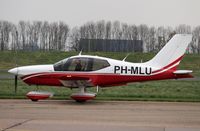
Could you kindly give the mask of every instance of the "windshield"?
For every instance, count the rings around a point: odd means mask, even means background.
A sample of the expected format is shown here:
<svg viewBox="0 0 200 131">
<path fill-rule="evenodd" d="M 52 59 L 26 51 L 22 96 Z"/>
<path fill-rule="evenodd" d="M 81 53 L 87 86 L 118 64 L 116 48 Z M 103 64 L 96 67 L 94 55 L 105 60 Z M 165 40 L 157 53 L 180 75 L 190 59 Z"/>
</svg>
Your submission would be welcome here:
<svg viewBox="0 0 200 131">
<path fill-rule="evenodd" d="M 110 65 L 107 60 L 98 59 L 94 58 L 80 57 L 82 58 L 73 58 L 65 59 L 56 63 L 55 65 L 54 63 L 54 70 L 57 71 L 94 71 L 102 69 L 107 67 L 110 66 Z"/>
</svg>

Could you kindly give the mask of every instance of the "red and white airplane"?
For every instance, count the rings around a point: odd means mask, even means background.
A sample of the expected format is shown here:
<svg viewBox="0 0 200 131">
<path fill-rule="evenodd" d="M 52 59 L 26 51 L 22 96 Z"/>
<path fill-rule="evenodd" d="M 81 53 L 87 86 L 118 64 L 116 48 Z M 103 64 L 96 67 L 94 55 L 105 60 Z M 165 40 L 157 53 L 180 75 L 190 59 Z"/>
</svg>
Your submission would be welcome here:
<svg viewBox="0 0 200 131">
<path fill-rule="evenodd" d="M 124 58 L 124 60 L 117 60 L 103 57 L 78 54 L 80 55 L 70 57 L 60 61 L 52 65 L 42 65 L 24 66 L 11 69 L 8 72 L 20 77 L 23 81 L 29 85 L 38 85 L 59 86 L 63 86 L 71 88 L 80 88 L 80 92 L 71 94 L 71 98 L 77 101 L 84 101 L 94 99 L 97 93 L 90 93 L 86 92 L 86 87 L 104 87 L 124 85 L 131 82 L 139 82 L 157 80 L 171 79 L 186 78 L 191 78 L 192 70 L 177 70 L 177 66 L 178 66 L 188 46 L 192 39 L 192 36 L 187 34 L 176 34 L 161 50 L 155 57 L 148 61 L 143 63 L 136 63 L 126 62 Z M 35 100 L 40 99 L 36 97 Z"/>
</svg>

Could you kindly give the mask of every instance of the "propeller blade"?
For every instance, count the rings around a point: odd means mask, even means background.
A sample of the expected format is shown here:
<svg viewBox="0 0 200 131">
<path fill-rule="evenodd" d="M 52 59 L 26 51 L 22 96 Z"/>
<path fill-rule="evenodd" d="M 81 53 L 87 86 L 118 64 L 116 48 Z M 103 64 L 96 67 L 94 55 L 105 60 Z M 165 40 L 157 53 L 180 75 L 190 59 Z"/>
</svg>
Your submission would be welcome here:
<svg viewBox="0 0 200 131">
<path fill-rule="evenodd" d="M 17 87 L 18 77 L 19 76 L 15 75 L 15 95 L 17 92 Z"/>
</svg>

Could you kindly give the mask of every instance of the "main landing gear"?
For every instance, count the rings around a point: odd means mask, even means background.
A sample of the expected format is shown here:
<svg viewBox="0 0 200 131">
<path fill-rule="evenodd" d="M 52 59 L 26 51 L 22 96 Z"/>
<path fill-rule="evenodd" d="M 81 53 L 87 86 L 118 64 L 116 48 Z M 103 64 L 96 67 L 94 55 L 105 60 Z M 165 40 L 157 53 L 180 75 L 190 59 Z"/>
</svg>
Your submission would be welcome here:
<svg viewBox="0 0 200 131">
<path fill-rule="evenodd" d="M 81 90 L 77 93 L 73 93 L 71 96 L 72 99 L 76 100 L 76 102 L 86 102 L 86 101 L 94 99 L 96 97 L 96 93 L 90 93 L 86 92 L 86 88 L 82 86 L 78 88 Z"/>
</svg>

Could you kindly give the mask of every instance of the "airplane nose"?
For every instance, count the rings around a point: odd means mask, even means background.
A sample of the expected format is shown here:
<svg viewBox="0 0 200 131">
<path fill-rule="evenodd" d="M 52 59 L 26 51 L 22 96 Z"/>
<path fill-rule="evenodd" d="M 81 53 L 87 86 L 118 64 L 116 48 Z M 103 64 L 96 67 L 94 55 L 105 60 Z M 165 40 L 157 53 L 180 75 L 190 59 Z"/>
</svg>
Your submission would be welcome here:
<svg viewBox="0 0 200 131">
<path fill-rule="evenodd" d="M 8 72 L 16 75 L 18 74 L 18 68 L 15 68 L 8 70 Z"/>
</svg>

